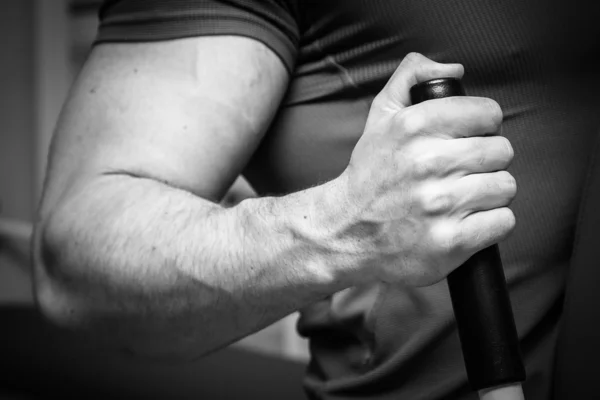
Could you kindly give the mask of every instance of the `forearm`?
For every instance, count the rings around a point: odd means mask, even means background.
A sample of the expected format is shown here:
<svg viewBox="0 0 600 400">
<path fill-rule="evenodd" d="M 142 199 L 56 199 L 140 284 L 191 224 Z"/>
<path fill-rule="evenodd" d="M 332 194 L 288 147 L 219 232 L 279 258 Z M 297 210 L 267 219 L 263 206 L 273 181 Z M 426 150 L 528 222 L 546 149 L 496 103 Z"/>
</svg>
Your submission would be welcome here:
<svg viewBox="0 0 600 400">
<path fill-rule="evenodd" d="M 253 332 L 302 307 L 348 286 L 348 281 L 339 274 L 340 255 L 316 244 L 314 237 L 323 237 L 314 221 L 321 218 L 330 188 L 326 185 L 280 198 L 249 199 L 230 209 L 225 209 L 185 192 L 151 180 L 117 175 L 104 177 L 63 204 L 43 226 L 39 241 L 42 280 L 37 281 L 47 289 L 38 291 L 42 306 L 51 317 L 66 325 L 85 326 L 99 337 L 106 338 L 133 351 L 162 356 L 174 354 L 196 356 L 215 349 Z"/>
</svg>

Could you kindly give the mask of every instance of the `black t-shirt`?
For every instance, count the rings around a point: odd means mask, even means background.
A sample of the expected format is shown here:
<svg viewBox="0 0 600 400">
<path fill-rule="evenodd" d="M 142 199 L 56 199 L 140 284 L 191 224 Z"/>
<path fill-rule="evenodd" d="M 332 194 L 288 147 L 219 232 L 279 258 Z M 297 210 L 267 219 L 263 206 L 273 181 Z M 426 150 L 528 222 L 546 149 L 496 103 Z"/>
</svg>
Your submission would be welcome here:
<svg viewBox="0 0 600 400">
<path fill-rule="evenodd" d="M 600 123 L 600 23 L 600 2 L 579 0 L 300 0 L 108 0 L 102 8 L 98 42 L 162 40 L 201 35 L 242 35 L 261 41 L 279 56 L 291 75 L 290 88 L 278 114 L 244 174 L 260 193 L 284 193 L 299 190 L 334 177 L 343 170 L 363 129 L 372 98 L 381 89 L 405 55 L 413 50 L 439 62 L 461 62 L 465 67 L 464 83 L 467 94 L 494 98 L 504 110 L 503 134 L 510 139 L 517 155 L 509 170 L 517 179 L 520 191 L 511 207 L 517 218 L 517 230 L 500 246 L 528 375 L 524 388 L 528 400 L 549 398 L 555 341 L 581 191 L 592 145 Z M 347 289 L 303 310 L 298 331 L 310 339 L 312 356 L 305 382 L 308 394 L 314 399 L 476 399 L 469 389 L 445 281 L 426 288 L 402 288 L 386 284 L 373 284 Z"/>
</svg>

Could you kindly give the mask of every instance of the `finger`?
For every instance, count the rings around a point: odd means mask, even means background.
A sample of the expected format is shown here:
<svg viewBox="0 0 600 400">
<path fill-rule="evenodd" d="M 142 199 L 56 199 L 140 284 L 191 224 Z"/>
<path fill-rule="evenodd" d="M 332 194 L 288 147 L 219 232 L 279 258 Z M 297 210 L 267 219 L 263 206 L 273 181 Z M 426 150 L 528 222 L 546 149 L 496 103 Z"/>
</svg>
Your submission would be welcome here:
<svg viewBox="0 0 600 400">
<path fill-rule="evenodd" d="M 438 164 L 446 166 L 443 172 L 447 175 L 455 175 L 461 177 L 473 174 L 486 173 L 505 170 L 510 166 L 514 157 L 514 151 L 510 142 L 507 138 L 500 136 L 489 136 L 485 137 L 478 137 L 462 138 L 445 141 L 439 145 L 444 147 L 435 153 L 440 157 Z M 434 147 L 430 143 L 429 147 Z"/>
<path fill-rule="evenodd" d="M 374 102 L 378 103 L 382 107 L 399 110 L 410 105 L 410 98 L 409 91 L 411 87 L 418 83 L 432 79 L 448 77 L 460 79 L 464 73 L 464 69 L 462 65 L 458 64 L 444 64 L 436 62 L 418 53 L 408 53 L 404 58 L 383 89 L 378 95 Z"/>
<path fill-rule="evenodd" d="M 503 240 L 511 234 L 515 227 L 516 221 L 513 212 L 507 207 L 503 207 L 485 211 L 481 211 L 471 214 L 459 222 L 458 235 L 456 245 L 462 250 L 467 253 L 473 254 Z"/>
<path fill-rule="evenodd" d="M 491 210 L 503 207 L 507 207 L 514 199 L 517 193 L 517 186 L 516 181 L 512 175 L 506 171 L 500 171 L 492 173 L 468 175 L 458 180 L 451 190 L 451 195 L 454 200 L 455 207 L 452 213 L 464 219 L 467 216 L 477 212 Z"/>
<path fill-rule="evenodd" d="M 481 97 L 458 96 L 431 100 L 403 109 L 395 115 L 394 120 L 397 129 L 404 135 L 424 135 L 448 139 L 452 139 L 488 135 L 496 135 L 500 132 L 503 116 L 502 110 L 498 103 L 492 99 Z"/>
<path fill-rule="evenodd" d="M 508 206 L 515 197 L 517 190 L 516 181 L 508 171 L 499 171 L 491 173 L 469 175 L 459 179 L 444 180 L 421 185 L 415 196 L 422 210 L 429 215 L 436 215 L 449 214 L 457 216 L 462 219 L 473 213 Z"/>
</svg>

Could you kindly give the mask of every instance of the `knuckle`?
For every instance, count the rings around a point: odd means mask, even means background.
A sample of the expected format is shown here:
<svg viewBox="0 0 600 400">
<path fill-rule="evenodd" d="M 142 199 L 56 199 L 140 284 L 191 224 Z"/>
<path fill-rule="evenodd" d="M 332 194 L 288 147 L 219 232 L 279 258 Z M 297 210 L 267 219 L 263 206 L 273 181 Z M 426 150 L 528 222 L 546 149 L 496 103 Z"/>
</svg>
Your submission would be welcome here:
<svg viewBox="0 0 600 400">
<path fill-rule="evenodd" d="M 453 199 L 451 195 L 436 185 L 427 185 L 421 190 L 420 197 L 420 205 L 423 211 L 428 214 L 440 214 L 446 212 L 452 208 L 453 203 Z"/>
<path fill-rule="evenodd" d="M 486 144 L 485 139 L 476 137 L 478 138 L 472 138 L 471 143 L 472 143 L 471 148 L 471 154 L 475 155 L 475 162 L 477 166 L 481 166 L 485 165 L 488 159 L 488 148 L 486 148 Z"/>
<path fill-rule="evenodd" d="M 507 207 L 503 207 L 495 210 L 496 214 L 494 221 L 490 221 L 492 227 L 498 240 L 502 240 L 508 237 L 512 233 L 516 226 L 516 219 L 514 214 L 511 209 Z"/>
<path fill-rule="evenodd" d="M 507 171 L 501 171 L 501 175 L 503 183 L 503 185 L 510 196 L 510 197 L 514 197 L 516 195 L 517 191 L 517 183 L 515 177 Z"/>
<path fill-rule="evenodd" d="M 422 112 L 419 111 L 413 107 L 405 109 L 401 112 L 396 115 L 396 125 L 399 130 L 405 134 L 412 135 L 416 135 L 423 131 L 424 127 L 425 129 L 426 120 Z"/>
<path fill-rule="evenodd" d="M 502 122 L 503 118 L 503 112 L 501 107 L 498 102 L 492 99 L 488 98 L 484 98 L 483 102 L 486 109 L 491 119 L 493 125 L 499 128 Z"/>
<path fill-rule="evenodd" d="M 381 91 L 374 97 L 371 103 L 370 108 L 370 113 L 374 112 L 375 110 L 379 110 L 383 108 L 388 102 L 389 104 L 389 99 L 387 98 L 387 94 L 383 91 Z"/>
<path fill-rule="evenodd" d="M 514 230 L 516 226 L 516 218 L 513 212 L 508 207 L 505 207 L 497 209 L 498 215 L 497 221 L 494 225 L 500 241 L 508 237 Z"/>
<path fill-rule="evenodd" d="M 450 255 L 455 253 L 462 248 L 462 236 L 459 231 L 451 223 L 438 223 L 432 230 L 431 235 L 431 239 L 436 249 L 443 255 Z"/>
<path fill-rule="evenodd" d="M 424 150 L 415 155 L 413 159 L 413 171 L 416 177 L 422 179 L 427 178 L 431 176 L 435 176 L 440 174 L 441 165 L 438 153 L 432 150 Z"/>
<path fill-rule="evenodd" d="M 516 226 L 516 219 L 515 215 L 511 209 L 507 207 L 506 207 L 502 209 L 503 213 L 503 219 L 504 225 L 507 231 L 507 234 L 513 231 Z"/>
<path fill-rule="evenodd" d="M 401 64 L 415 64 L 420 63 L 424 61 L 424 56 L 419 53 L 415 52 L 409 52 L 404 58 Z"/>
<path fill-rule="evenodd" d="M 499 136 L 498 138 L 502 141 L 506 152 L 507 161 L 510 162 L 513 160 L 514 156 L 514 149 L 509 139 L 503 136 Z"/>
</svg>

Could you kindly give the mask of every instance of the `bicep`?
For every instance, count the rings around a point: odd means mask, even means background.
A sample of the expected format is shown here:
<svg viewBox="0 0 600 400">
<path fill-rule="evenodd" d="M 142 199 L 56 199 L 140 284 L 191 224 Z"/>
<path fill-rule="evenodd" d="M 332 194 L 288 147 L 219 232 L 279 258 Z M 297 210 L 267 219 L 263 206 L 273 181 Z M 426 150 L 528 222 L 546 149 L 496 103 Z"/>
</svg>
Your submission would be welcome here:
<svg viewBox="0 0 600 400">
<path fill-rule="evenodd" d="M 60 118 L 52 143 L 43 208 L 53 207 L 60 197 L 96 178 L 107 174 L 122 173 L 156 180 L 190 192 L 212 201 L 218 201 L 242 170 L 256 148 L 275 113 L 287 87 L 288 75 L 281 60 L 264 45 L 255 40 L 232 36 L 215 36 L 148 43 L 106 44 L 95 47 L 74 86 Z"/>
</svg>

